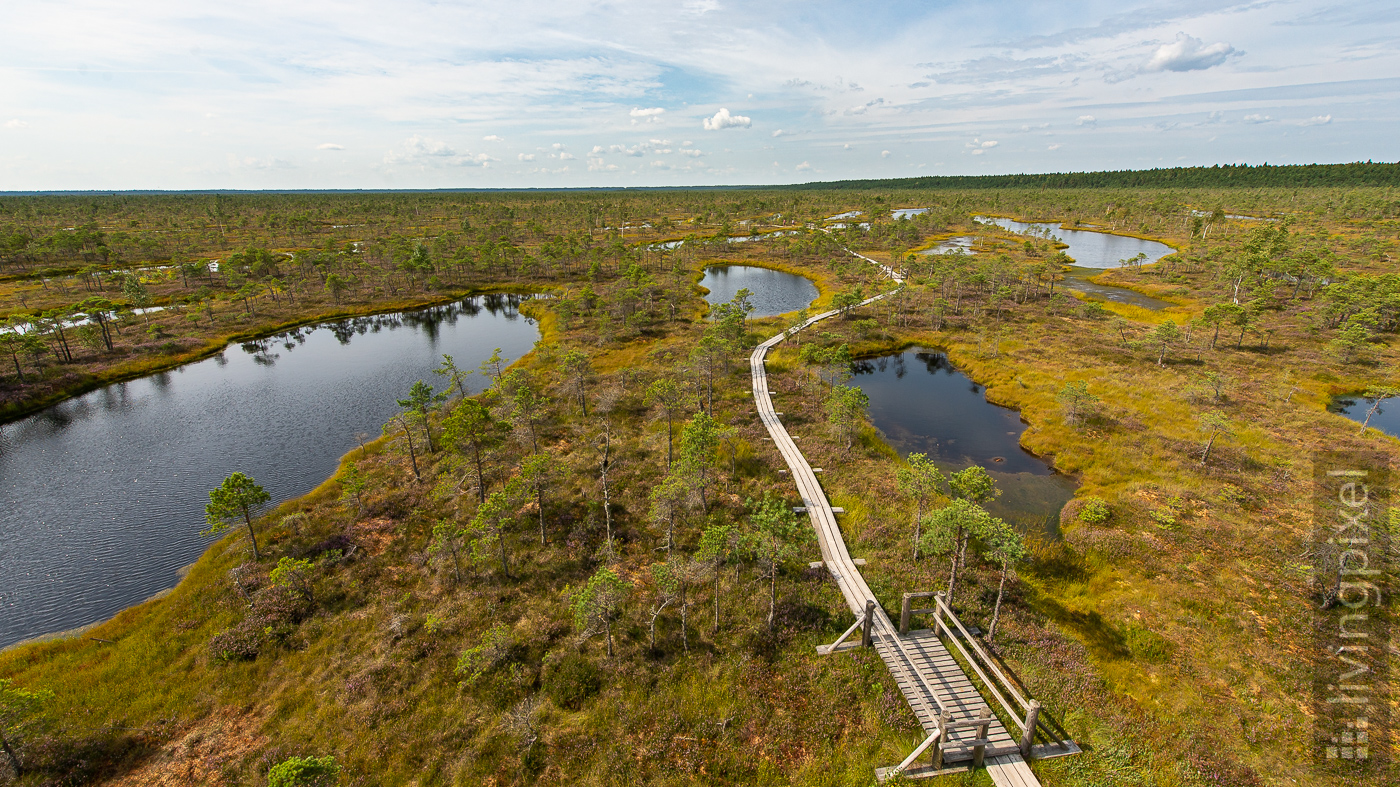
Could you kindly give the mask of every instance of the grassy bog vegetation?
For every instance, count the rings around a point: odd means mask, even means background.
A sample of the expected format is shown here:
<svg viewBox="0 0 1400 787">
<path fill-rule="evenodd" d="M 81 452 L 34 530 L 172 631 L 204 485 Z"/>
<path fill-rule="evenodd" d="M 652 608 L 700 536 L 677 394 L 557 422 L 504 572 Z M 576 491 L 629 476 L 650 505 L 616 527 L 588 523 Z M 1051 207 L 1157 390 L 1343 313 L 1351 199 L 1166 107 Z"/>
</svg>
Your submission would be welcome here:
<svg viewBox="0 0 1400 787">
<path fill-rule="evenodd" d="M 842 516 L 843 534 L 886 610 L 898 610 L 900 592 L 943 588 L 949 562 L 912 551 L 916 512 L 948 505 L 941 492 L 917 501 L 898 480 L 903 461 L 839 394 L 848 360 L 911 346 L 935 347 L 1030 423 L 1022 442 L 1082 484 L 1060 519 L 1061 540 L 1034 539 L 1006 592 L 992 648 L 1087 753 L 1033 766 L 1045 785 L 1329 784 L 1310 764 L 1308 637 L 1296 625 L 1329 589 L 1309 563 L 1307 505 L 1313 447 L 1396 450 L 1394 439 L 1326 411 L 1331 396 L 1395 383 L 1393 337 L 1400 308 L 1400 198 L 1391 185 L 1216 183 L 915 189 L 899 183 L 844 189 L 613 193 L 32 197 L 0 199 L 2 309 L 13 324 L 2 393 L 12 415 L 107 378 L 179 362 L 202 347 L 339 312 L 387 310 L 490 288 L 548 292 L 528 305 L 543 329 L 536 350 L 509 368 L 486 364 L 487 390 L 464 398 L 447 375 L 403 396 L 403 412 L 318 490 L 256 518 L 259 561 L 241 524 L 213 545 L 175 590 L 78 636 L 0 652 L 0 723 L 26 783 L 285 783 L 303 773 L 345 784 L 871 784 L 874 768 L 899 762 L 920 739 L 914 717 L 874 653 L 814 654 L 850 624 L 841 597 L 769 495 L 796 502 L 784 467 L 756 418 L 744 358 L 755 343 L 795 323 L 796 314 L 754 321 L 739 303 L 708 310 L 696 285 L 706 264 L 737 261 L 809 275 L 823 292 L 816 308 L 850 305 L 891 285 L 846 248 L 907 270 L 907 287 L 787 340 L 769 356 L 769 389 Z M 972 222 L 979 213 L 1065 223 L 1162 239 L 1180 251 L 1156 264 L 1110 270 L 1098 279 L 1170 300 L 1162 312 L 1088 301 L 1061 290 L 1055 244 Z M 973 541 L 957 585 L 961 618 L 988 627 L 1003 571 L 991 545 Z M 974 255 L 917 255 L 952 235 L 975 235 Z M 836 229 L 825 219 L 856 209 L 864 215 Z M 982 773 L 943 783 L 987 783 Z M 901 207 L 929 211 L 892 220 Z"/>
</svg>

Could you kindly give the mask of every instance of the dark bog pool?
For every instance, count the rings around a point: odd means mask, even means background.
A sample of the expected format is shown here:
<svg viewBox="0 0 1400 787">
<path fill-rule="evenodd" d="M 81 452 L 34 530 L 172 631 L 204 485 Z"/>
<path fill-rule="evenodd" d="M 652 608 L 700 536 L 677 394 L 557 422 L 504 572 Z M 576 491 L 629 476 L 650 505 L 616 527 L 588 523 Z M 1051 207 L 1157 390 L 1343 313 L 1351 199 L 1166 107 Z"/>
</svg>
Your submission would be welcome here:
<svg viewBox="0 0 1400 787">
<path fill-rule="evenodd" d="M 1058 513 L 1077 488 L 1072 479 L 1054 472 L 1046 462 L 1020 447 L 1019 440 L 1026 427 L 1017 411 L 987 402 L 982 387 L 951 365 L 944 353 L 919 349 L 860 361 L 853 365 L 852 385 L 858 386 L 870 397 L 870 419 L 900 454 L 927 453 L 944 471 L 956 471 L 975 464 L 985 466 L 1004 494 L 987 508 L 993 513 L 1026 529 L 1043 528 L 1052 534 L 1057 533 Z"/>
<path fill-rule="evenodd" d="M 1381 431 L 1395 437 L 1400 437 L 1400 398 L 1386 398 L 1381 401 L 1380 408 L 1371 416 L 1367 426 Z M 1361 423 L 1366 422 L 1367 414 L 1372 405 L 1372 401 L 1359 395 L 1339 396 L 1331 401 L 1328 407 L 1330 411 L 1340 414 L 1356 422 L 1359 430 Z"/>
<path fill-rule="evenodd" d="M 797 311 L 810 305 L 820 294 L 813 282 L 801 276 L 754 266 L 731 265 L 706 268 L 700 285 L 709 290 L 704 299 L 712 305 L 729 302 L 740 289 L 748 289 L 752 294 L 751 301 L 755 307 L 750 317 L 767 317 Z"/>
<path fill-rule="evenodd" d="M 424 310 L 328 323 L 280 335 L 256 344 L 228 346 L 222 355 L 139 380 L 113 385 L 58 405 L 0 429 L 0 647 L 36 635 L 93 623 L 175 584 L 178 569 L 193 562 L 210 542 L 200 536 L 209 491 L 234 470 L 250 474 L 278 501 L 305 494 L 327 478 L 361 431 L 375 435 L 418 378 L 443 389 L 442 378 L 432 373 L 444 353 L 452 355 L 460 367 L 474 369 L 498 347 L 512 359 L 530 350 L 538 335 L 532 320 L 517 314 L 517 296 L 487 296 Z"/>
</svg>

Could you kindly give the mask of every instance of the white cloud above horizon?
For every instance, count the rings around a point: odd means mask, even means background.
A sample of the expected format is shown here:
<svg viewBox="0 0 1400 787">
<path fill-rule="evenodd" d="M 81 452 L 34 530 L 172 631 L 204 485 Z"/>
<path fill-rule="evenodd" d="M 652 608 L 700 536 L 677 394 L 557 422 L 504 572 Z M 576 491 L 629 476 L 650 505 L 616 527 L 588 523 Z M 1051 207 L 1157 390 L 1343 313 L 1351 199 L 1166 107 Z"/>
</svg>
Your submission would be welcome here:
<svg viewBox="0 0 1400 787">
<path fill-rule="evenodd" d="M 1207 45 L 1200 40 L 1181 31 L 1173 42 L 1160 45 L 1142 69 L 1149 72 L 1162 71 L 1182 72 L 1208 69 L 1222 64 L 1236 51 L 1228 43 L 1222 42 Z"/>
<path fill-rule="evenodd" d="M 1400 159 L 1393 128 L 1400 114 L 1400 50 L 1385 43 L 1400 38 L 1400 14 L 1365 14 L 1384 5 L 1366 0 L 1346 14 L 1321 14 L 1305 6 L 1254 2 L 1085 4 L 1056 0 L 1031 6 L 992 3 L 973 16 L 957 7 L 905 2 L 872 4 L 856 15 L 829 0 L 814 0 L 795 18 L 787 7 L 696 2 L 680 9 L 657 0 L 627 0 L 601 7 L 537 0 L 528 13 L 502 14 L 481 0 L 407 0 L 391 8 L 358 0 L 311 0 L 291 6 L 260 0 L 239 4 L 162 0 L 116 8 L 79 0 L 10 0 L 0 38 L 6 54 L 0 86 L 0 189 L 481 187 L 786 183 L 798 172 L 837 178 L 1146 167 L 1248 161 L 1293 162 Z M 723 145 L 680 140 L 712 131 Z"/>
<path fill-rule="evenodd" d="M 740 115 L 732 115 L 727 108 L 722 108 L 712 117 L 704 118 L 702 122 L 704 130 L 715 131 L 731 128 L 747 128 L 751 126 L 751 118 Z"/>
</svg>

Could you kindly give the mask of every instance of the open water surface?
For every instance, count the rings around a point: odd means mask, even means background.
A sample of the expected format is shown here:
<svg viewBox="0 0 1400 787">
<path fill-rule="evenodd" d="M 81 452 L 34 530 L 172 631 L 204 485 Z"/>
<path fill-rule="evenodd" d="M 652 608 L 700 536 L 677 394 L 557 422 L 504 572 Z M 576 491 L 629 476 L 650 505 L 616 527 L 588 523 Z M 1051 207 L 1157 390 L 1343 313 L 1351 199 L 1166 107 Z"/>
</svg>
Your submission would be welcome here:
<svg viewBox="0 0 1400 787">
<path fill-rule="evenodd" d="M 1382 400 L 1380 409 L 1369 419 L 1368 428 L 1374 428 L 1394 437 L 1400 437 L 1400 398 L 1387 398 Z M 1328 406 L 1328 410 L 1342 415 L 1356 422 L 1358 427 L 1365 421 L 1372 402 L 1359 395 L 1344 396 L 1335 397 Z"/>
<path fill-rule="evenodd" d="M 34 636 L 94 623 L 176 584 L 178 569 L 195 561 L 210 542 L 201 536 L 208 491 L 234 470 L 252 475 L 277 502 L 305 494 L 334 473 L 341 455 L 357 445 L 356 432 L 377 435 L 416 379 L 444 389 L 443 378 L 432 373 L 444 354 L 452 355 L 460 368 L 474 369 L 498 347 L 511 360 L 529 352 L 538 335 L 533 321 L 517 313 L 520 296 L 483 296 L 422 310 L 334 322 L 303 328 L 256 343 L 229 345 L 221 355 L 137 380 L 108 386 L 0 428 L 0 647 Z"/>
<path fill-rule="evenodd" d="M 1120 267 L 1123 261 L 1143 255 L 1142 264 L 1153 263 L 1176 251 L 1163 243 L 1133 237 L 1102 232 L 1069 229 L 1058 223 L 1031 223 L 1002 218 L 975 217 L 977 221 L 1029 236 L 1057 240 L 1069 245 L 1063 252 L 1075 261 L 1066 274 L 1063 286 L 1103 300 L 1136 305 L 1155 310 L 1165 308 L 1169 303 L 1125 288 L 1093 283 L 1087 280 L 1105 269 Z"/>
<path fill-rule="evenodd" d="M 820 294 L 812 280 L 789 273 L 754 266 L 732 265 L 707 267 L 699 285 L 708 289 L 705 300 L 713 306 L 730 301 L 740 289 L 748 289 L 752 294 L 751 301 L 755 308 L 750 317 L 768 317 L 797 311 L 810 305 Z"/>
<path fill-rule="evenodd" d="M 1059 510 L 1072 498 L 1077 485 L 1072 478 L 1056 473 L 1049 464 L 1020 446 L 1020 438 L 1026 427 L 1015 410 L 987 402 L 983 388 L 953 366 L 944 353 L 920 348 L 855 362 L 851 384 L 860 387 L 870 399 L 870 419 L 902 456 L 924 452 L 948 473 L 976 464 L 986 467 L 1003 493 L 997 501 L 987 505 L 989 511 L 1028 530 L 1041 529 L 1056 536 Z"/>
</svg>

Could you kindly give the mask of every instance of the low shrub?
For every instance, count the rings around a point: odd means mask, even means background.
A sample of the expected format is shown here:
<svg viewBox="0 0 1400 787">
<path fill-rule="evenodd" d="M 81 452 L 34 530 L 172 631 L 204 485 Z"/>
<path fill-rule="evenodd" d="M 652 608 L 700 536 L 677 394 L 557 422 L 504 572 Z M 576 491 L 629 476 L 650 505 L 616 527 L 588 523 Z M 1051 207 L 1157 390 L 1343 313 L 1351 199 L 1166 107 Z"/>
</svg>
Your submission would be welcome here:
<svg viewBox="0 0 1400 787">
<path fill-rule="evenodd" d="M 542 681 L 544 691 L 557 706 L 570 710 L 578 710 L 588 698 L 594 695 L 600 690 L 602 683 L 600 674 L 596 666 L 580 653 L 570 651 L 556 659 L 546 660 Z"/>
<path fill-rule="evenodd" d="M 1078 520 L 1092 526 L 1101 526 L 1111 518 L 1112 512 L 1106 501 L 1097 497 L 1088 497 L 1082 501 L 1078 514 Z"/>
<path fill-rule="evenodd" d="M 268 776 L 268 787 L 327 787 L 336 783 L 340 773 L 340 767 L 334 757 L 304 757 L 294 756 L 270 768 Z"/>
</svg>

